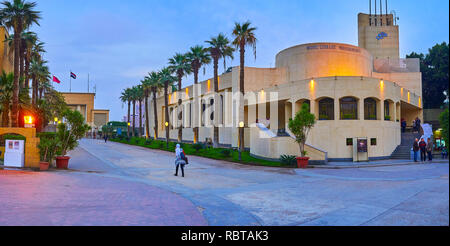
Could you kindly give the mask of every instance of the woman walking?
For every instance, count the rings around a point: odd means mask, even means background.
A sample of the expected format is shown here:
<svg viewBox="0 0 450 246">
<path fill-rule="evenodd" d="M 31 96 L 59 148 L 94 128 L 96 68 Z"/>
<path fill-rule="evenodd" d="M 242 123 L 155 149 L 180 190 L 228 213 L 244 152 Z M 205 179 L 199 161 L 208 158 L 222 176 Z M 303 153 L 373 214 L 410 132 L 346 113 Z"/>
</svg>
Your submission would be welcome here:
<svg viewBox="0 0 450 246">
<path fill-rule="evenodd" d="M 184 178 L 184 168 L 187 163 L 185 154 L 183 150 L 180 146 L 180 144 L 178 144 L 177 143 L 175 152 L 176 154 L 175 164 L 176 166 L 176 173 L 173 175 L 178 176 L 178 170 L 181 165 L 182 178 L 183 176 Z"/>
</svg>

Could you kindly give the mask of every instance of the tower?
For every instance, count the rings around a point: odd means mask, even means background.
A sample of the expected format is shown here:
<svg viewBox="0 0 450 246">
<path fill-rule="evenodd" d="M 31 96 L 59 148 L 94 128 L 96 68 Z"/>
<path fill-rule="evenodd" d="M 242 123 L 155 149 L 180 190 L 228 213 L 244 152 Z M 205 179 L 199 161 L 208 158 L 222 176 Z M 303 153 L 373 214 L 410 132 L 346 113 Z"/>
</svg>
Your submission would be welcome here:
<svg viewBox="0 0 450 246">
<path fill-rule="evenodd" d="M 377 14 L 377 0 L 373 0 L 375 8 L 374 7 L 375 12 L 372 15 L 372 0 L 369 0 L 369 14 L 359 13 L 358 16 L 358 43 L 359 47 L 366 49 L 373 55 L 374 59 L 381 59 L 385 58 L 394 59 L 399 59 L 399 27 L 397 24 L 393 14 L 388 14 L 387 5 L 387 0 L 385 0 L 385 15 L 383 12 L 382 0 L 379 0 L 379 11 Z"/>
</svg>

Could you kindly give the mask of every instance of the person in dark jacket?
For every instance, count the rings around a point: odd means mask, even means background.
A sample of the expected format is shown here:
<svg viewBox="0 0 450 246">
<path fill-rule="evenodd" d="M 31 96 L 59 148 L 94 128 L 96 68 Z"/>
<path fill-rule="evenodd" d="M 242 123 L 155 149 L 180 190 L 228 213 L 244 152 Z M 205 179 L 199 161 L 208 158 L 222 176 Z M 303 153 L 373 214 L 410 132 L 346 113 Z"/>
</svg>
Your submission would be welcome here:
<svg viewBox="0 0 450 246">
<path fill-rule="evenodd" d="M 406 132 L 406 128 L 407 124 L 405 120 L 403 118 L 401 121 L 401 125 L 402 133 L 405 133 Z"/>
<path fill-rule="evenodd" d="M 427 158 L 427 144 L 423 138 L 422 138 L 419 143 L 420 153 L 422 163 L 423 162 L 425 162 Z"/>
<path fill-rule="evenodd" d="M 419 145 L 418 139 L 416 138 L 413 144 L 414 160 L 416 163 L 418 160 L 418 151 L 420 150 Z"/>
<path fill-rule="evenodd" d="M 428 159 L 431 163 L 432 159 L 432 152 L 434 147 L 433 142 L 430 137 L 429 139 L 428 137 L 427 144 L 426 148 L 428 156 Z"/>
</svg>

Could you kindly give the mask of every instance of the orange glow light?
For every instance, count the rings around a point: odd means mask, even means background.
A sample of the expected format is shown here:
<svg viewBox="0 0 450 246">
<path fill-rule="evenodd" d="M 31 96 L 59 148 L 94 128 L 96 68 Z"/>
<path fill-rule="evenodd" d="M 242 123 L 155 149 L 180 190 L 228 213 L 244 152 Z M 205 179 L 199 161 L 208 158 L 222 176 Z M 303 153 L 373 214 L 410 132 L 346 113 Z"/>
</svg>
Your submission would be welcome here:
<svg viewBox="0 0 450 246">
<path fill-rule="evenodd" d="M 408 103 L 410 103 L 410 92 L 408 90 L 407 97 Z"/>
<path fill-rule="evenodd" d="M 421 104 L 421 98 L 419 96 L 418 101 L 418 106 L 421 107 L 422 107 Z"/>
<path fill-rule="evenodd" d="M 315 86 L 315 82 L 316 81 L 312 80 L 310 82 L 310 89 L 313 90 Z"/>
<path fill-rule="evenodd" d="M 384 87 L 384 82 L 382 79 L 380 82 L 380 88 L 383 89 Z"/>
<path fill-rule="evenodd" d="M 401 97 L 403 97 L 403 88 L 401 88 Z"/>
<path fill-rule="evenodd" d="M 31 116 L 24 116 L 24 123 L 27 124 L 33 124 L 33 117 Z"/>
<path fill-rule="evenodd" d="M 186 97 L 189 97 L 189 90 L 190 89 L 186 88 Z"/>
<path fill-rule="evenodd" d="M 209 79 L 207 82 L 207 90 L 210 91 L 211 82 Z"/>
</svg>

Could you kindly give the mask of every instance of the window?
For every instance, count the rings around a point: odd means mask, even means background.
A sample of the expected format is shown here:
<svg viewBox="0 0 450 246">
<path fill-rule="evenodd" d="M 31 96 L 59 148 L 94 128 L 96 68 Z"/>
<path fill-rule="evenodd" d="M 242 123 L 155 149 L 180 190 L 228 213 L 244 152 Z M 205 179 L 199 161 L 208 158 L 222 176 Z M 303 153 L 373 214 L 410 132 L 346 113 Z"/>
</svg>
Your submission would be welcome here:
<svg viewBox="0 0 450 246">
<path fill-rule="evenodd" d="M 390 121 L 391 120 L 390 111 L 390 105 L 389 101 L 385 100 L 384 103 L 384 117 L 386 121 Z"/>
<path fill-rule="evenodd" d="M 330 98 L 326 98 L 319 101 L 319 120 L 334 120 L 334 100 Z"/>
<path fill-rule="evenodd" d="M 364 100 L 364 119 L 367 120 L 377 120 L 377 103 L 375 99 L 371 98 L 368 98 Z"/>
<path fill-rule="evenodd" d="M 357 114 L 358 113 L 357 106 L 357 99 L 356 99 L 352 97 L 347 97 L 340 99 L 340 116 L 341 120 L 354 120 L 358 119 Z"/>
<path fill-rule="evenodd" d="M 346 145 L 349 146 L 353 146 L 353 139 L 351 138 L 347 138 L 346 141 Z"/>
<path fill-rule="evenodd" d="M 377 139 L 375 138 L 371 138 L 370 140 L 371 146 L 376 146 L 377 144 Z"/>
</svg>

